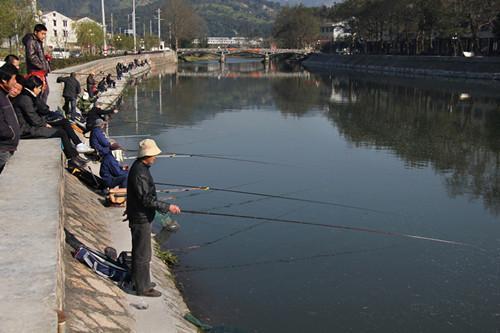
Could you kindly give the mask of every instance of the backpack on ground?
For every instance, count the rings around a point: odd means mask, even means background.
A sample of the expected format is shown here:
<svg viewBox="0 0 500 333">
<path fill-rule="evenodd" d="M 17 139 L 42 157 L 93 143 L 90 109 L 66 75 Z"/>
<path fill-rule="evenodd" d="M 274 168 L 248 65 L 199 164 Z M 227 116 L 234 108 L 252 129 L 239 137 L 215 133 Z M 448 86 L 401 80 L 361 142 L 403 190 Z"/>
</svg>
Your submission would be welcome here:
<svg viewBox="0 0 500 333">
<path fill-rule="evenodd" d="M 81 262 L 85 264 L 90 268 L 97 274 L 103 277 L 108 278 L 114 281 L 118 282 L 122 282 L 129 279 L 130 273 L 128 269 L 124 266 L 120 265 L 119 262 L 113 261 L 109 259 L 104 255 L 83 246 L 80 246 L 76 251 L 74 257 Z"/>
</svg>

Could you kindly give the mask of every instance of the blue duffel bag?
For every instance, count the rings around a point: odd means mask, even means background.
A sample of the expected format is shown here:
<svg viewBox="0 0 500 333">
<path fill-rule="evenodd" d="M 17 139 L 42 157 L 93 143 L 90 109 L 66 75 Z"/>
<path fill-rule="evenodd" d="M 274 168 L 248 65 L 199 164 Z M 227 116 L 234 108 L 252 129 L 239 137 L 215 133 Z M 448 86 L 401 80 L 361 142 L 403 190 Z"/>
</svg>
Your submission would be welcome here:
<svg viewBox="0 0 500 333">
<path fill-rule="evenodd" d="M 112 261 L 104 256 L 104 255 L 83 246 L 79 246 L 74 256 L 74 257 L 81 262 L 85 264 L 89 267 L 96 273 L 101 276 L 112 280 L 118 282 L 122 282 L 129 279 L 129 272 L 127 268 L 122 266 L 118 263 Z"/>
</svg>

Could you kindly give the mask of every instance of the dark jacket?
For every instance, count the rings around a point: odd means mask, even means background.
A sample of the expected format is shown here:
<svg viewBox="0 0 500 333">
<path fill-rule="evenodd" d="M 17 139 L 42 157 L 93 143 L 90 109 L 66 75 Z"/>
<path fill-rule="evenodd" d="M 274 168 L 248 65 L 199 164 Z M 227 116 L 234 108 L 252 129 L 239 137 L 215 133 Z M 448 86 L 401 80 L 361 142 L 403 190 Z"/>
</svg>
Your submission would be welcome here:
<svg viewBox="0 0 500 333">
<path fill-rule="evenodd" d="M 37 97 L 33 96 L 25 87 L 20 95 L 15 98 L 14 103 L 14 107 L 23 115 L 25 120 L 30 127 L 45 127 L 47 123 L 43 115 L 38 112 L 37 101 Z"/>
<path fill-rule="evenodd" d="M 20 126 L 16 114 L 12 105 L 8 97 L 6 92 L 0 89 L 0 152 L 4 152 L 8 151 L 13 152 L 17 149 L 20 137 Z"/>
<path fill-rule="evenodd" d="M 147 166 L 140 160 L 136 160 L 133 164 L 129 172 L 127 191 L 127 213 L 130 225 L 137 224 L 151 223 L 154 219 L 156 210 L 163 212 L 168 212 L 169 204 L 158 200 L 157 197 L 155 185 L 149 170 L 149 166 Z"/>
<path fill-rule="evenodd" d="M 100 127 L 97 127 L 92 130 L 90 138 L 90 146 L 95 149 L 100 156 L 104 156 L 111 153 L 111 143 L 106 137 L 103 131 Z"/>
<path fill-rule="evenodd" d="M 87 89 L 88 93 L 91 93 L 93 91 L 93 87 L 96 85 L 96 81 L 93 75 L 89 75 L 86 80 Z"/>
<path fill-rule="evenodd" d="M 88 113 L 87 115 L 86 122 L 86 127 L 88 131 L 93 129 L 95 125 L 96 120 L 99 118 L 106 120 L 106 116 L 111 114 L 113 113 L 113 109 L 103 109 L 94 106 Z"/>
<path fill-rule="evenodd" d="M 111 153 L 109 153 L 102 158 L 100 169 L 100 176 L 106 185 L 108 187 L 112 187 L 112 182 L 114 178 L 127 175 L 127 171 L 123 170 L 121 166 Z"/>
<path fill-rule="evenodd" d="M 49 63 L 45 57 L 42 41 L 41 43 L 32 32 L 23 37 L 22 41 L 25 47 L 25 52 L 26 64 L 28 73 L 39 71 L 43 71 L 46 73 L 50 73 L 50 67 Z"/>
<path fill-rule="evenodd" d="M 13 100 L 14 107 L 18 116 L 22 131 L 22 136 L 26 138 L 47 137 L 53 137 L 57 131 L 55 128 L 47 128 L 46 126 L 47 122 L 43 113 L 50 112 L 48 107 L 40 98 L 33 96 L 30 92 L 25 89 L 23 89 L 22 93 Z"/>
<path fill-rule="evenodd" d="M 70 76 L 68 77 L 58 77 L 57 79 L 57 83 L 64 83 L 63 96 L 63 97 L 72 99 L 76 99 L 80 93 L 81 91 L 81 87 L 79 81 L 75 78 Z"/>
</svg>

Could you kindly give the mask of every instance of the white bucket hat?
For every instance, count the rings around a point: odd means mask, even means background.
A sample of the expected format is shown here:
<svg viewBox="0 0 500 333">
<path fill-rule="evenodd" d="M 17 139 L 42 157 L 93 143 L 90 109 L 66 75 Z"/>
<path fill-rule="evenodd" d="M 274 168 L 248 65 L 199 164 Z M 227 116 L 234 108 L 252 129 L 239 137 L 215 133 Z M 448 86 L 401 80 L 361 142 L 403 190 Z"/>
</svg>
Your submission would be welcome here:
<svg viewBox="0 0 500 333">
<path fill-rule="evenodd" d="M 86 101 L 89 100 L 89 94 L 86 92 L 84 92 L 82 96 L 82 99 Z"/>
<path fill-rule="evenodd" d="M 155 141 L 151 139 L 143 139 L 139 144 L 139 149 L 138 158 L 154 156 L 161 154 L 161 150 L 158 147 Z"/>
</svg>

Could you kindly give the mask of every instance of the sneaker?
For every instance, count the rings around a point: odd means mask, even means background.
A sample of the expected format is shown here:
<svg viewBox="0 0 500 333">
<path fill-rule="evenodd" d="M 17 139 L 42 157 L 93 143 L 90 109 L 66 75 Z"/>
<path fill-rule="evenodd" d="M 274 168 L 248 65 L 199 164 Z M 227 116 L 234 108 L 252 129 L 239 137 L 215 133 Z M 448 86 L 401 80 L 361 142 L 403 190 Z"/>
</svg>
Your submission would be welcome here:
<svg viewBox="0 0 500 333">
<path fill-rule="evenodd" d="M 159 297 L 163 294 L 161 292 L 155 289 L 152 288 L 148 290 L 141 293 L 137 293 L 138 296 L 153 297 Z"/>
<path fill-rule="evenodd" d="M 94 149 L 91 148 L 84 143 L 81 143 L 76 146 L 76 149 L 78 153 L 89 153 L 94 152 Z"/>
</svg>

